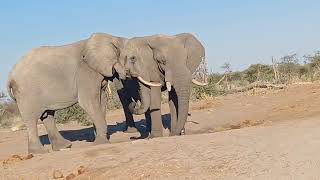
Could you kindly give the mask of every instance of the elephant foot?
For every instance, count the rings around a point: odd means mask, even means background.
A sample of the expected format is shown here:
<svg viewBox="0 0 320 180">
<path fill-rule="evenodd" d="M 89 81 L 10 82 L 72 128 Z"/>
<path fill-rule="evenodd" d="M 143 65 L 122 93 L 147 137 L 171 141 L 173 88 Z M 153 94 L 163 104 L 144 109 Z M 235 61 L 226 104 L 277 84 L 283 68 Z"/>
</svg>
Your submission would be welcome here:
<svg viewBox="0 0 320 180">
<path fill-rule="evenodd" d="M 180 135 L 185 135 L 186 133 L 185 134 L 185 129 L 184 127 L 181 131 Z"/>
<path fill-rule="evenodd" d="M 28 153 L 31 154 L 44 154 L 49 152 L 48 148 L 47 150 L 43 145 L 29 145 L 28 149 Z"/>
<path fill-rule="evenodd" d="M 123 132 L 128 133 L 135 133 L 139 132 L 137 128 L 136 127 L 132 127 L 128 126 L 127 130 Z"/>
<path fill-rule="evenodd" d="M 178 136 L 182 134 L 179 132 L 171 131 L 169 135 L 170 136 Z"/>
<path fill-rule="evenodd" d="M 101 137 L 103 136 L 96 136 L 94 143 L 94 145 L 105 144 L 105 143 L 109 143 L 109 142 L 105 136 Z"/>
<path fill-rule="evenodd" d="M 170 132 L 169 136 L 174 136 L 185 135 L 185 129 L 184 127 L 181 131 L 181 132 L 173 130 Z"/>
<path fill-rule="evenodd" d="M 71 141 L 64 139 L 62 140 L 56 141 L 52 143 L 52 150 L 54 151 L 58 151 L 62 149 L 71 148 L 72 144 Z"/>
<path fill-rule="evenodd" d="M 151 131 L 150 136 L 149 134 L 149 138 L 163 137 L 163 131 Z"/>
</svg>

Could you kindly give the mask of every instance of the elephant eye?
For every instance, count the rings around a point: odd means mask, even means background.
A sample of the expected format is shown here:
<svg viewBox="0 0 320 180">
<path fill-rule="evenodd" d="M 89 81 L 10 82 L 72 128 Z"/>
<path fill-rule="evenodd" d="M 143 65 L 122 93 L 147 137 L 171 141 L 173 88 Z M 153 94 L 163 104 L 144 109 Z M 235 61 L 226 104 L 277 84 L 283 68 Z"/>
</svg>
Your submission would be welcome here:
<svg viewBox="0 0 320 180">
<path fill-rule="evenodd" d="M 135 56 L 131 56 L 130 59 L 131 62 L 134 63 L 136 62 L 136 57 Z"/>
</svg>

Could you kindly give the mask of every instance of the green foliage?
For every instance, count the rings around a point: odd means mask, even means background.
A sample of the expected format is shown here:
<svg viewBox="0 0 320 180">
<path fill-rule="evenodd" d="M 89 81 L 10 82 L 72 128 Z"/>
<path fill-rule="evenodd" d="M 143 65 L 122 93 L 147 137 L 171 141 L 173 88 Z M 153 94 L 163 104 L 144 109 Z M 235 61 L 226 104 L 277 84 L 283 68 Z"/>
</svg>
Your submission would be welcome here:
<svg viewBox="0 0 320 180">
<path fill-rule="evenodd" d="M 304 65 L 307 70 L 308 70 L 307 75 L 311 80 L 312 81 L 320 79 L 320 51 L 318 51 L 312 55 L 305 55 L 304 57 L 306 61 L 305 60 L 305 65 Z"/>
<path fill-rule="evenodd" d="M 208 76 L 208 85 L 206 86 L 193 86 L 192 92 L 191 94 L 191 98 L 194 99 L 202 99 L 202 97 L 207 96 L 214 96 L 221 95 L 225 93 L 225 91 L 219 88 L 216 84 L 223 76 L 223 75 L 217 73 L 213 73 Z"/>
<path fill-rule="evenodd" d="M 252 64 L 254 65 L 250 65 L 249 68 L 248 68 L 242 72 L 244 77 L 244 80 L 246 80 L 251 83 L 255 82 L 256 81 L 271 81 L 274 77 L 273 70 L 271 65 L 261 64 Z"/>
<path fill-rule="evenodd" d="M 233 81 L 240 81 L 244 79 L 243 74 L 242 72 L 238 71 L 234 72 L 233 71 L 230 75 L 230 80 Z"/>
<path fill-rule="evenodd" d="M 118 96 L 117 91 L 114 85 L 112 84 L 110 84 L 110 88 L 112 93 L 111 92 L 111 96 L 108 96 L 107 109 L 109 110 L 118 109 L 122 108 L 122 105 Z"/>
<path fill-rule="evenodd" d="M 198 86 L 194 86 L 193 90 L 192 91 L 192 99 L 201 99 L 206 96 L 216 96 L 225 94 L 225 91 L 216 86 L 214 83 L 210 83 L 206 86 L 202 87 Z"/>
<path fill-rule="evenodd" d="M 73 105 L 73 106 L 60 110 L 57 111 L 55 117 L 56 118 L 58 123 L 66 123 L 70 121 L 76 121 L 82 124 L 83 125 L 91 125 L 92 123 L 89 118 L 85 111 L 77 104 Z"/>
<path fill-rule="evenodd" d="M 297 54 L 292 54 L 294 55 L 289 55 L 282 57 L 280 62 L 278 65 L 279 72 L 281 72 L 280 77 L 281 81 L 284 82 L 290 82 L 294 79 L 293 78 L 298 76 L 299 74 L 299 69 L 301 65 L 298 63 L 298 59 L 296 55 Z"/>
<path fill-rule="evenodd" d="M 14 122 L 12 121 L 15 117 L 19 117 L 20 115 L 18 108 L 16 103 L 11 101 L 7 101 L 5 100 L 6 96 L 3 92 L 0 92 L 0 127 L 8 127 Z"/>
</svg>

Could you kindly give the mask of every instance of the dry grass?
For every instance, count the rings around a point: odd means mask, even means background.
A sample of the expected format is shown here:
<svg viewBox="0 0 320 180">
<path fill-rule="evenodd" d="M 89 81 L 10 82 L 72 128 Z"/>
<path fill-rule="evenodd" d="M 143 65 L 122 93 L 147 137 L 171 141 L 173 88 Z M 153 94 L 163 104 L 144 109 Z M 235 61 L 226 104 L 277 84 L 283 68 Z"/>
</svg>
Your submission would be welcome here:
<svg viewBox="0 0 320 180">
<path fill-rule="evenodd" d="M 240 122 L 240 123 L 228 125 L 229 126 L 225 126 L 214 128 L 214 130 L 210 132 L 218 132 L 225 131 L 235 129 L 239 129 L 247 127 L 257 126 L 265 123 L 264 122 L 264 121 L 248 119 L 246 120 Z"/>
<path fill-rule="evenodd" d="M 193 105 L 191 109 L 193 110 L 197 110 L 208 109 L 213 107 L 219 102 L 217 102 L 215 97 L 209 95 L 203 94 L 201 100 L 200 100 Z"/>
</svg>

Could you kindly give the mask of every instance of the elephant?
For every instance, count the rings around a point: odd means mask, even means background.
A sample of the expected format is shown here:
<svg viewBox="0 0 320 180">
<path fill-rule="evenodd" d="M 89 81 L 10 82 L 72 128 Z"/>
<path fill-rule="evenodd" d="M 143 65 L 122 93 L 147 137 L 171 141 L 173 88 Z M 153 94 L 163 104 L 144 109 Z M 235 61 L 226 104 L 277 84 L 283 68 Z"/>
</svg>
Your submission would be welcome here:
<svg viewBox="0 0 320 180">
<path fill-rule="evenodd" d="M 49 152 L 41 143 L 38 134 L 37 125 L 38 119 L 42 120 L 47 131 L 53 150 L 59 150 L 65 148 L 71 147 L 71 142 L 63 138 L 56 127 L 54 117 L 56 110 L 66 108 L 77 103 L 84 109 L 91 118 L 93 122 L 96 134 L 94 144 L 107 143 L 105 114 L 106 108 L 106 97 L 104 93 L 108 80 L 116 77 L 119 79 L 125 79 L 127 75 L 125 70 L 118 60 L 121 53 L 121 48 L 127 39 L 121 37 L 117 37 L 104 33 L 94 33 L 87 39 L 76 42 L 72 44 L 60 46 L 45 46 L 38 48 L 32 50 L 21 58 L 19 62 L 15 65 L 9 75 L 7 85 L 8 93 L 12 99 L 16 101 L 23 120 L 26 122 L 28 133 L 28 152 L 36 154 Z"/>
<path fill-rule="evenodd" d="M 171 115 L 171 128 L 170 135 L 180 135 L 184 128 L 188 115 L 190 91 L 192 83 L 203 86 L 208 84 L 192 79 L 192 75 L 196 70 L 202 60 L 205 56 L 205 50 L 200 41 L 194 35 L 187 33 L 183 33 L 172 36 L 160 35 L 155 35 L 143 37 L 136 37 L 126 41 L 119 58 L 120 64 L 125 67 L 127 76 L 136 80 L 140 89 L 141 101 L 136 102 L 131 100 L 127 108 L 134 114 L 150 113 L 151 121 L 151 132 L 150 137 L 158 137 L 163 135 L 161 116 L 161 91 L 168 90 L 169 94 L 169 104 Z M 126 122 L 132 125 L 133 118 L 130 114 L 126 116 Z M 130 97 L 125 100 L 130 101 Z M 126 109 L 124 108 L 126 114 Z"/>
</svg>

